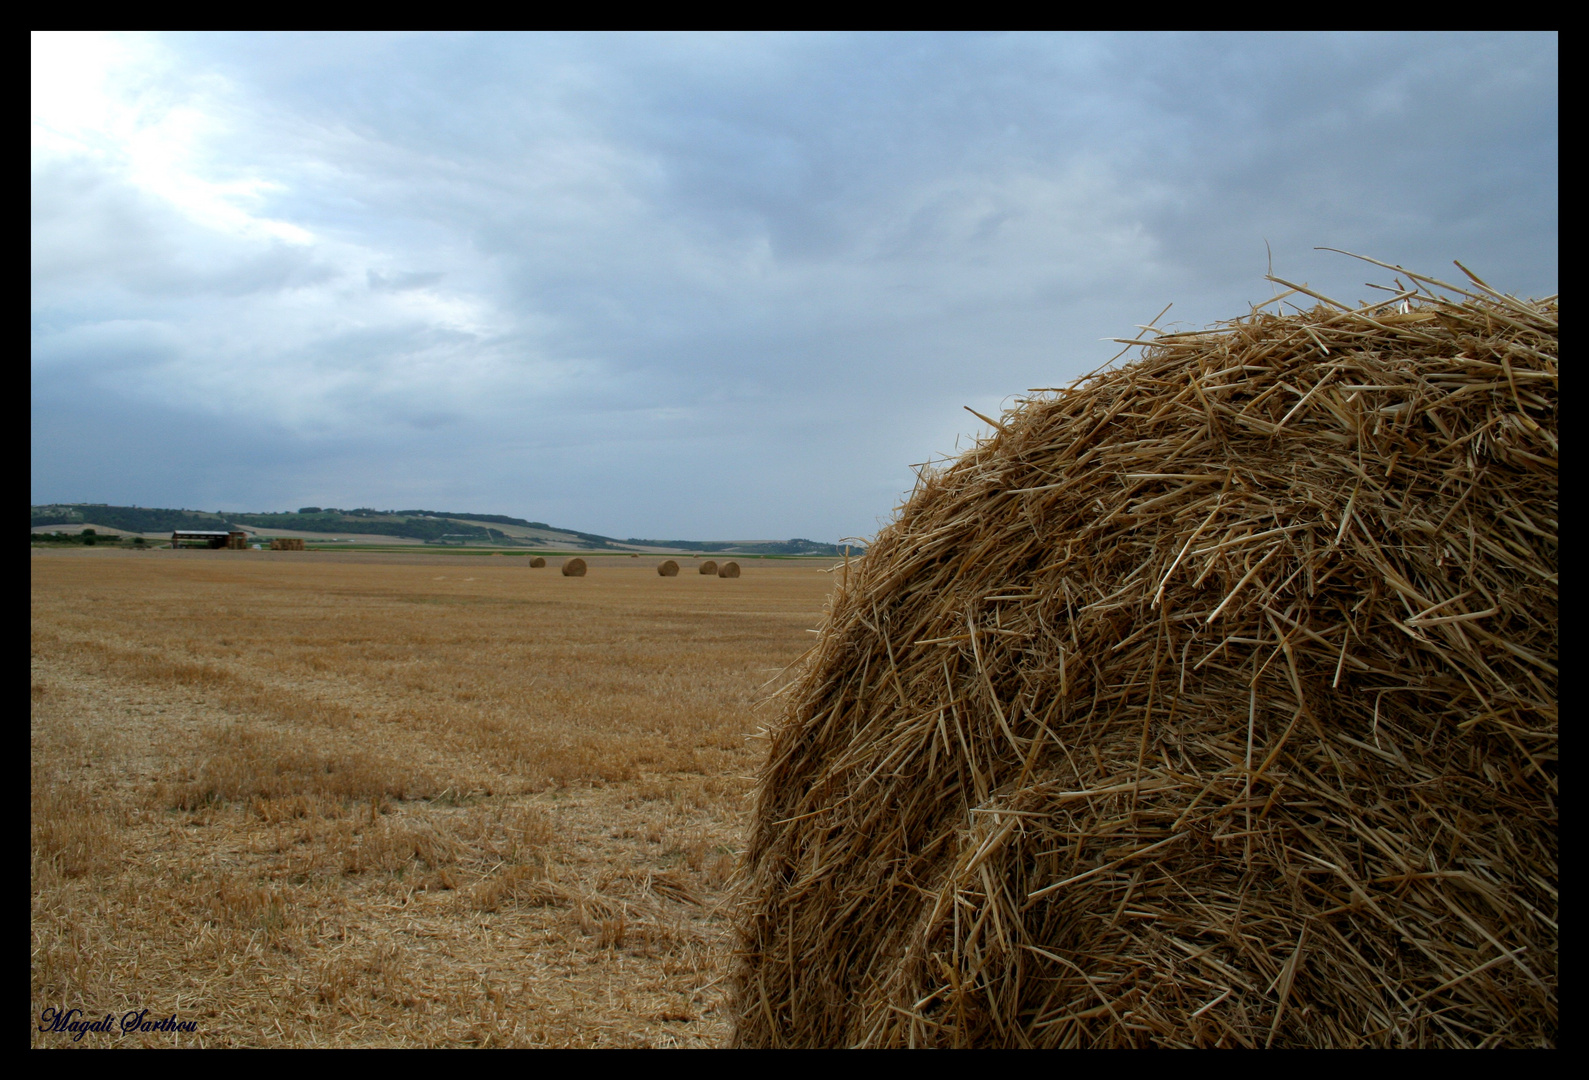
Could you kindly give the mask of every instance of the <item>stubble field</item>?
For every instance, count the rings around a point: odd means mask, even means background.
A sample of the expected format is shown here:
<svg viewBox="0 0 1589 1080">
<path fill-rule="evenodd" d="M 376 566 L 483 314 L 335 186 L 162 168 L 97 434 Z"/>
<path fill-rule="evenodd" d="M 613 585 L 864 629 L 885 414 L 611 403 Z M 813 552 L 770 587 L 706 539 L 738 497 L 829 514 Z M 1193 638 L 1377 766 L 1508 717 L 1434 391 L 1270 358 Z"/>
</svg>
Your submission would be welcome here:
<svg viewBox="0 0 1589 1080">
<path fill-rule="evenodd" d="M 649 560 L 595 559 L 583 580 L 513 558 L 379 554 L 79 551 L 35 554 L 32 563 L 31 764 L 31 987 L 34 1045 L 336 1045 L 719 1046 L 729 1033 L 721 1005 L 730 947 L 724 901 L 762 743 L 746 738 L 769 716 L 755 709 L 809 643 L 832 582 L 823 563 L 750 562 L 738 581 L 699 576 L 691 559 L 677 578 L 658 578 Z M 36 1030 L 49 1006 L 93 1018 L 139 1010 L 196 1024 L 191 1033 L 69 1035 Z"/>
</svg>

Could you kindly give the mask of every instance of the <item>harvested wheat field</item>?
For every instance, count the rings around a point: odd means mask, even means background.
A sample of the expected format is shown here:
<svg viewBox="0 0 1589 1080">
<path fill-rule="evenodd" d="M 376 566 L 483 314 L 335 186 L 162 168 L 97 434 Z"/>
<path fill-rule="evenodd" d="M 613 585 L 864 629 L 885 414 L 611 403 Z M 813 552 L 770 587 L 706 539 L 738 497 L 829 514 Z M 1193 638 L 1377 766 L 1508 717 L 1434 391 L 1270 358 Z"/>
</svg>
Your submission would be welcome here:
<svg viewBox="0 0 1589 1080">
<path fill-rule="evenodd" d="M 774 728 L 748 848 L 735 987 L 736 1044 L 750 1046 L 1326 1047 L 1555 1046 L 1557 1023 L 1557 303 L 1500 297 L 1476 280 L 1461 288 L 1387 268 L 1416 284 L 1381 305 L 1255 313 L 1208 331 L 1149 337 L 1141 359 L 1018 404 L 972 451 L 922 475 L 913 496 L 836 589 L 822 632 Z"/>
<path fill-rule="evenodd" d="M 707 1046 L 723 1044 L 730 1031 L 723 1002 L 730 951 L 723 888 L 742 844 L 743 799 L 762 744 L 745 740 L 772 679 L 807 646 L 832 580 L 824 563 L 771 563 L 730 592 L 696 576 L 665 581 L 626 558 L 594 559 L 584 581 L 524 572 L 518 560 L 443 555 L 88 551 L 34 553 L 32 567 L 32 1008 L 82 1009 L 89 1019 L 139 1009 L 196 1023 L 194 1032 L 83 1036 L 33 1032 L 33 1045 Z"/>
</svg>

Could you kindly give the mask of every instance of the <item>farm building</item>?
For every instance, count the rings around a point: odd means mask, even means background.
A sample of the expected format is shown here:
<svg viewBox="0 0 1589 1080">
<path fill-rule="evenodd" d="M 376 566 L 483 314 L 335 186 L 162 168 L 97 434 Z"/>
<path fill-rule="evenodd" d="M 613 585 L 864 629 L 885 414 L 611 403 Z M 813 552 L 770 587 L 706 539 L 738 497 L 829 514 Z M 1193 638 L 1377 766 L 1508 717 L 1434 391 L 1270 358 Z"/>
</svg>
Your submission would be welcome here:
<svg viewBox="0 0 1589 1080">
<path fill-rule="evenodd" d="M 247 534 L 240 530 L 177 530 L 172 533 L 171 542 L 173 548 L 202 545 L 214 549 L 225 548 L 239 550 L 245 550 L 247 546 Z"/>
</svg>

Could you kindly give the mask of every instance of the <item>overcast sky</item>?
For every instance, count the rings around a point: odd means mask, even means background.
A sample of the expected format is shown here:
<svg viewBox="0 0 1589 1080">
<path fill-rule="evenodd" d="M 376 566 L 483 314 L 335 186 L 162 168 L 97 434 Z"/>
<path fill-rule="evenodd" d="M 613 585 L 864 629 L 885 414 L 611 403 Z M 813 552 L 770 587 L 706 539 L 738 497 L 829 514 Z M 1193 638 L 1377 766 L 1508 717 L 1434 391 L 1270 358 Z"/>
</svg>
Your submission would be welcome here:
<svg viewBox="0 0 1589 1080">
<path fill-rule="evenodd" d="M 911 464 L 951 452 L 980 426 L 963 405 L 991 414 L 1029 388 L 1060 385 L 1109 359 L 1121 337 L 1173 302 L 1161 325 L 1206 326 L 1267 297 L 1265 239 L 1277 273 L 1353 302 L 1389 275 L 1314 246 L 1345 248 L 1446 278 L 1458 258 L 1501 290 L 1536 297 L 1557 291 L 1558 43 L 1555 34 L 1405 35 L 34 35 L 32 47 L 32 498 L 244 511 L 319 505 L 499 512 L 620 537 L 831 540 L 874 533 L 912 484 Z"/>
</svg>

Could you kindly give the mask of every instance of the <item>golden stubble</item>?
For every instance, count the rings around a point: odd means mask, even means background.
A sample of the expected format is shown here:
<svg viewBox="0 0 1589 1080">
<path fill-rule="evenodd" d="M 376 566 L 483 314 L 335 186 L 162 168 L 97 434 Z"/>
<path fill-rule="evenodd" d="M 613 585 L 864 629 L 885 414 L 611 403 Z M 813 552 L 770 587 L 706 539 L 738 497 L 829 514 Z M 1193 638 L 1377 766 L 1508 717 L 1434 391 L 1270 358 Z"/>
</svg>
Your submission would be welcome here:
<svg viewBox="0 0 1589 1080">
<path fill-rule="evenodd" d="M 724 901 L 741 840 L 748 780 L 761 761 L 756 706 L 808 644 L 831 582 L 822 563 L 753 563 L 739 581 L 688 573 L 661 579 L 650 562 L 594 558 L 584 579 L 518 560 L 393 554 L 50 552 L 32 558 L 32 1000 L 35 1019 L 49 1005 L 99 1016 L 139 1009 L 199 1022 L 194 1034 L 68 1037 L 34 1031 L 32 1045 L 356 1045 L 695 1046 L 721 1044 L 729 1030 L 720 1003 L 730 944 Z"/>
</svg>

